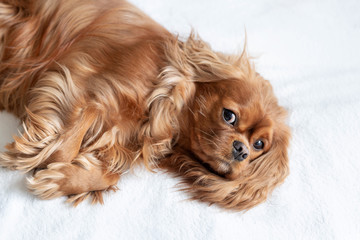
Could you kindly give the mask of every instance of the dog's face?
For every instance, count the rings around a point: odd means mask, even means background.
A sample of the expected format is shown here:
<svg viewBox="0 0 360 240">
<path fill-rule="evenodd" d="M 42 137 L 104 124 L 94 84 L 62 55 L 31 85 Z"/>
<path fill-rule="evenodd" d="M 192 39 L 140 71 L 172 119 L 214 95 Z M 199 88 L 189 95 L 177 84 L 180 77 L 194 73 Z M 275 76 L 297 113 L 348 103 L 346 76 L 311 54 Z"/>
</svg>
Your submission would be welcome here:
<svg viewBox="0 0 360 240">
<path fill-rule="evenodd" d="M 193 118 L 189 126 L 192 130 L 190 135 L 191 149 L 194 154 L 200 159 L 203 165 L 213 172 L 228 179 L 236 179 L 241 173 L 250 163 L 269 151 L 272 145 L 274 130 L 274 122 L 271 115 L 271 108 L 267 102 L 275 98 L 270 87 L 267 82 L 260 77 L 251 81 L 236 79 L 231 79 L 210 83 L 202 83 L 198 84 L 194 103 L 193 101 L 192 112 Z"/>
</svg>

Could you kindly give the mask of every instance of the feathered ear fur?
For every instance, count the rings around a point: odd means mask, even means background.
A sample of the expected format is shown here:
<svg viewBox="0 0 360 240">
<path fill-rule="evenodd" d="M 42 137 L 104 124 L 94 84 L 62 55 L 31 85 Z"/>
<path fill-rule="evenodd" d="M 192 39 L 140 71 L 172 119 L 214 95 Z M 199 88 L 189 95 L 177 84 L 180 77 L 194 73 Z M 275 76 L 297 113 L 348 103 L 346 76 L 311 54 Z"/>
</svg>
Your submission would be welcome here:
<svg viewBox="0 0 360 240">
<path fill-rule="evenodd" d="M 192 70 L 181 46 L 181 42 L 177 41 L 169 41 L 166 45 L 166 58 L 167 66 L 162 71 L 158 78 L 158 81 L 147 102 L 148 114 L 147 122 L 144 124 L 140 133 L 144 143 L 142 150 L 142 157 L 147 168 L 151 168 L 157 165 L 156 160 L 165 156 L 171 152 L 172 146 L 176 141 L 179 131 L 179 124 L 178 120 L 182 111 L 193 97 L 195 92 L 195 85 L 192 78 L 193 74 Z M 174 56 L 178 60 L 174 61 Z"/>
<path fill-rule="evenodd" d="M 237 56 L 233 55 L 228 55 L 221 53 L 215 52 L 211 49 L 210 45 L 205 42 L 195 33 L 192 31 L 189 37 L 186 41 L 179 43 L 182 57 L 177 51 L 170 52 L 169 55 L 172 60 L 172 65 L 177 66 L 184 67 L 184 62 L 187 62 L 187 67 L 183 70 L 193 73 L 193 81 L 200 82 L 209 82 L 218 81 L 225 78 L 240 78 L 245 75 L 244 67 L 251 69 L 251 66 L 246 55 L 246 51 L 243 51 L 241 55 Z"/>
</svg>

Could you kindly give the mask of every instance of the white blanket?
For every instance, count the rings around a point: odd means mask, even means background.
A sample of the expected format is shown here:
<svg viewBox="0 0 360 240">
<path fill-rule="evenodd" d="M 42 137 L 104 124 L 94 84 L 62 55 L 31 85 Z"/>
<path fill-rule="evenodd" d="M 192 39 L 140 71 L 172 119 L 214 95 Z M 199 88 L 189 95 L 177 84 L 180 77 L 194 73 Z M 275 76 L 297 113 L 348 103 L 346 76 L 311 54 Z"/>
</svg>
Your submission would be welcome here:
<svg viewBox="0 0 360 240">
<path fill-rule="evenodd" d="M 74 208 L 64 202 L 66 198 L 51 200 L 40 200 L 29 193 L 25 187 L 25 174 L 0 168 L 0 240 L 28 239 L 188 239 L 360 239 L 360 37 L 360 0 L 339 1 L 311 0 L 298 1 L 234 0 L 133 0 L 132 2 L 170 30 L 184 36 L 188 35 L 192 26 L 216 50 L 231 53 L 242 48 L 246 29 L 249 53 L 254 56 L 258 72 L 271 81 L 280 103 L 290 111 L 289 121 L 293 134 L 289 152 L 291 173 L 282 186 L 276 189 L 266 202 L 244 213 L 227 211 L 198 202 L 186 200 L 188 196 L 174 187 L 178 181 L 165 174 L 154 174 L 141 169 L 120 179 L 118 192 L 105 194 L 105 205 L 91 205 L 88 201 Z M 0 150 L 17 132 L 18 121 L 7 113 L 0 113 Z"/>
</svg>

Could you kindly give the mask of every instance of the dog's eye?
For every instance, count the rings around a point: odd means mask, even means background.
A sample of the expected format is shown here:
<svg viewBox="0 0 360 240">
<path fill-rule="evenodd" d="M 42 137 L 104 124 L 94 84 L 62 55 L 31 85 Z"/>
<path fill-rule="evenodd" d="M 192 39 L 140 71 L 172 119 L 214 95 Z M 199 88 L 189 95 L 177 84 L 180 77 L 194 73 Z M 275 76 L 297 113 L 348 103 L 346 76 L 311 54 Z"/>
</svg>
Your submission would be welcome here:
<svg viewBox="0 0 360 240">
<path fill-rule="evenodd" d="M 229 124 L 234 125 L 236 121 L 236 117 L 235 113 L 230 110 L 224 108 L 223 111 L 223 119 Z"/>
<path fill-rule="evenodd" d="M 260 150 L 264 148 L 264 142 L 261 140 L 257 140 L 253 145 L 253 146 L 256 150 Z"/>
</svg>

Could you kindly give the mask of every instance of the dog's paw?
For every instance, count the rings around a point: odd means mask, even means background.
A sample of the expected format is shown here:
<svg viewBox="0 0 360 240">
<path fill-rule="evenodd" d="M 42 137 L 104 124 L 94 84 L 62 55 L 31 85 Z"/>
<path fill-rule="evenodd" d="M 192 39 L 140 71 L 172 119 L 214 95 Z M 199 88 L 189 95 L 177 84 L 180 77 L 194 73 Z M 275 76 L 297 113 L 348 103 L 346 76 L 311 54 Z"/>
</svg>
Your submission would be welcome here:
<svg viewBox="0 0 360 240">
<path fill-rule="evenodd" d="M 61 168 L 67 164 L 65 163 L 53 163 L 48 166 L 48 169 L 40 170 L 31 177 L 27 179 L 28 183 L 27 185 L 29 190 L 35 195 L 43 199 L 51 199 L 65 195 L 65 193 L 61 191 L 61 182 L 66 178 L 65 174 L 61 172 Z"/>
<path fill-rule="evenodd" d="M 28 188 L 33 194 L 43 199 L 51 199 L 63 196 L 68 196 L 68 202 L 76 206 L 83 201 L 90 197 L 93 204 L 98 203 L 103 204 L 103 193 L 110 190 L 114 191 L 118 190 L 116 186 L 111 185 L 101 190 L 93 190 L 87 183 L 87 179 L 84 177 L 86 172 L 80 172 L 83 171 L 88 171 L 91 167 L 77 162 L 76 164 L 68 163 L 53 163 L 48 165 L 46 169 L 40 170 L 34 174 L 34 176 L 28 179 Z M 83 178 L 80 182 L 82 176 Z"/>
</svg>

